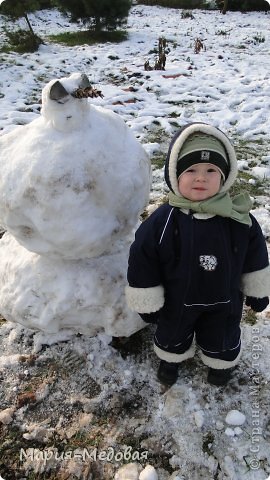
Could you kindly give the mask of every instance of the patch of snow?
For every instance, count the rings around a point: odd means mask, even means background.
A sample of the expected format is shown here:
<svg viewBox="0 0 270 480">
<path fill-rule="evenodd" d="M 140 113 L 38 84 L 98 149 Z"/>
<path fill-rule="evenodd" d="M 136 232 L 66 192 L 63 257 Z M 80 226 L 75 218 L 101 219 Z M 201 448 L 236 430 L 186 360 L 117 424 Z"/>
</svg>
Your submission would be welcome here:
<svg viewBox="0 0 270 480">
<path fill-rule="evenodd" d="M 116 472 L 115 476 L 115 480 L 138 480 L 139 476 L 138 468 L 137 464 L 133 463 L 131 463 L 122 467 Z"/>
<path fill-rule="evenodd" d="M 200 428 L 203 426 L 204 422 L 204 412 L 201 410 L 194 412 L 194 419 L 195 423 L 199 429 Z"/>
<path fill-rule="evenodd" d="M 231 410 L 227 415 L 225 419 L 226 423 L 230 425 L 239 426 L 244 424 L 246 420 L 246 416 L 241 412 L 237 410 Z"/>
<path fill-rule="evenodd" d="M 142 471 L 139 476 L 139 480 L 158 480 L 158 476 L 156 471 L 154 467 L 150 465 L 147 465 Z"/>
<path fill-rule="evenodd" d="M 256 166 L 252 168 L 251 171 L 254 175 L 263 179 L 270 177 L 270 167 L 266 166 Z"/>
</svg>

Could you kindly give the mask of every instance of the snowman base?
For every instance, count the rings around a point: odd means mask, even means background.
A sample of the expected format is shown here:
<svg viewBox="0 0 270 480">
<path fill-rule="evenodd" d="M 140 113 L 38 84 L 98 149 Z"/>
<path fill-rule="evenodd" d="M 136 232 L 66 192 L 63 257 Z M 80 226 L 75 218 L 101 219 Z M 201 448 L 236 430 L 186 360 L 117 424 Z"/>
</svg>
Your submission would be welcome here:
<svg viewBox="0 0 270 480">
<path fill-rule="evenodd" d="M 145 326 L 139 315 L 129 310 L 126 304 L 124 291 L 126 280 L 127 261 L 129 248 L 129 241 L 121 246 L 121 250 L 116 253 L 85 260 L 72 260 L 52 259 L 30 252 L 20 245 L 11 234 L 7 233 L 1 238 L 0 261 L 0 312 L 7 320 L 18 323 L 28 328 L 54 334 L 63 329 L 70 329 L 77 333 L 93 336 L 101 332 L 116 337 L 128 337 Z"/>
</svg>

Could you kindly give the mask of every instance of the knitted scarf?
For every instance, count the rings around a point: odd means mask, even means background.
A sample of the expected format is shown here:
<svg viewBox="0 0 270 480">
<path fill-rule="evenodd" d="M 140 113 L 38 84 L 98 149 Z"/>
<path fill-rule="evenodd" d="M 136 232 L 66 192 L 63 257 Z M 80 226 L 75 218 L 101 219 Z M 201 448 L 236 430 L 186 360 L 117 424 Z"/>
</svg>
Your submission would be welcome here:
<svg viewBox="0 0 270 480">
<path fill-rule="evenodd" d="M 242 193 L 232 198 L 230 197 L 229 193 L 225 192 L 219 193 L 208 199 L 201 201 L 194 202 L 183 197 L 180 197 L 171 192 L 169 194 L 169 205 L 184 209 L 191 210 L 197 213 L 205 213 L 231 218 L 238 222 L 251 226 L 251 219 L 249 215 L 249 212 L 252 206 L 252 200 L 247 192 Z"/>
</svg>

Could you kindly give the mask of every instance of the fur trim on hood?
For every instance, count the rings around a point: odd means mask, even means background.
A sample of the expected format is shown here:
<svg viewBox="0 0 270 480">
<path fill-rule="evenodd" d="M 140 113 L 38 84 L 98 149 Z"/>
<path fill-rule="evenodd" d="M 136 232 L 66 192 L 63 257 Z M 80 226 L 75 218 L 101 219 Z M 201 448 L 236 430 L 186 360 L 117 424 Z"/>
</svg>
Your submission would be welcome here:
<svg viewBox="0 0 270 480">
<path fill-rule="evenodd" d="M 177 133 L 173 138 L 170 144 L 165 165 L 165 180 L 169 188 L 175 195 L 180 196 L 178 189 L 177 168 L 177 164 L 179 157 L 179 155 L 184 143 L 190 135 L 200 132 L 217 138 L 223 145 L 227 154 L 229 163 L 229 173 L 227 178 L 220 190 L 220 192 L 224 192 L 228 191 L 235 181 L 238 173 L 237 160 L 234 148 L 229 139 L 221 130 L 208 124 L 200 122 L 195 122 L 185 126 L 177 132 Z"/>
</svg>

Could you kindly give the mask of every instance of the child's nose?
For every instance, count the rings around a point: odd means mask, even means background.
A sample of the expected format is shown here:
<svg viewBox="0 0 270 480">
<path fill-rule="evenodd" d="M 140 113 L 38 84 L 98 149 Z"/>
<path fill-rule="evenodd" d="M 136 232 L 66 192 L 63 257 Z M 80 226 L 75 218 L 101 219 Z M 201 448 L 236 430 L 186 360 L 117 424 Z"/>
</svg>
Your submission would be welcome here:
<svg viewBox="0 0 270 480">
<path fill-rule="evenodd" d="M 206 175 L 202 172 L 198 172 L 197 177 L 196 175 L 196 180 L 199 181 L 205 181 L 206 179 Z"/>
</svg>

